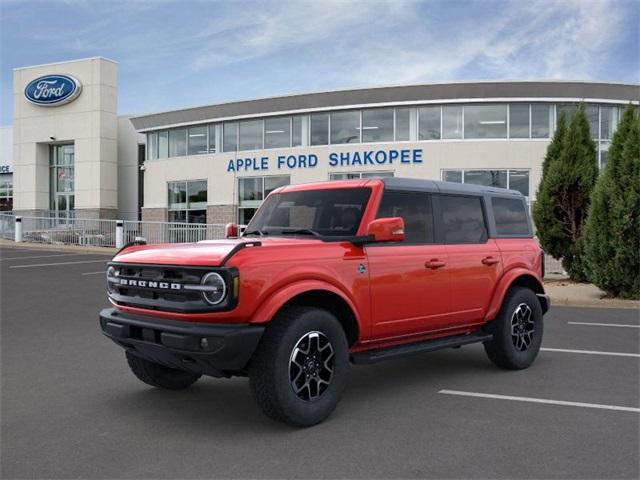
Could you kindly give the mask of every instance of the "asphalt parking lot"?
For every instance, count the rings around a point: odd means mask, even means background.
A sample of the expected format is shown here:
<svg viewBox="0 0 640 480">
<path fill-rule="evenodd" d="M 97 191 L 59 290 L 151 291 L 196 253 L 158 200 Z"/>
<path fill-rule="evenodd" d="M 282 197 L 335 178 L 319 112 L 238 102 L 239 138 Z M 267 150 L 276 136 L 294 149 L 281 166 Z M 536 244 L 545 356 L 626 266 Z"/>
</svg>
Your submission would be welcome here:
<svg viewBox="0 0 640 480">
<path fill-rule="evenodd" d="M 101 335 L 96 314 L 106 303 L 103 274 L 108 256 L 15 248 L 0 248 L 1 352 L 1 478 L 291 478 L 638 478 L 640 439 L 640 318 L 637 310 L 557 307 L 546 316 L 543 350 L 532 368 L 515 373 L 493 368 L 479 345 L 421 355 L 369 366 L 353 367 L 346 395 L 329 421 L 310 429 L 297 430 L 273 422 L 261 415 L 250 396 L 247 379 L 203 379 L 183 393 L 157 390 L 140 383 L 128 370 L 122 350 Z"/>
</svg>

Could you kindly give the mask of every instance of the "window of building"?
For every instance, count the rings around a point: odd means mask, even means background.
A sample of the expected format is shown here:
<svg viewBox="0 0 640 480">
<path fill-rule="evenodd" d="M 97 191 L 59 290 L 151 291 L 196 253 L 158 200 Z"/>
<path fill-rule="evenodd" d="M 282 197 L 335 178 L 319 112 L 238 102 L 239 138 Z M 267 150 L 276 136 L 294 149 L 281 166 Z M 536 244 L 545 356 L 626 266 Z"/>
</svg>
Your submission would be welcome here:
<svg viewBox="0 0 640 480">
<path fill-rule="evenodd" d="M 203 154 L 207 153 L 208 149 L 208 130 L 207 126 L 199 126 L 195 127 L 190 127 L 188 130 L 188 155 L 194 155 Z"/>
<path fill-rule="evenodd" d="M 169 130 L 169 156 L 171 157 L 182 156 L 186 155 L 187 150 L 187 146 L 186 135 L 187 131 L 185 128 Z"/>
<path fill-rule="evenodd" d="M 464 175 L 464 183 L 501 188 L 508 188 L 507 177 L 507 170 L 465 170 Z"/>
<path fill-rule="evenodd" d="M 69 144 L 65 145 L 54 145 L 50 146 L 50 209 L 55 212 L 61 218 L 67 218 L 72 216 L 72 212 L 75 207 L 74 183 L 75 171 L 75 151 L 74 144 Z"/>
<path fill-rule="evenodd" d="M 264 199 L 275 189 L 290 184 L 290 176 L 268 176 L 266 177 L 246 177 L 238 179 L 239 204 L 238 215 L 238 225 L 247 225 Z"/>
<path fill-rule="evenodd" d="M 471 139 L 494 139 L 507 138 L 507 104 L 487 104 L 485 105 L 469 105 L 464 107 L 464 138 Z"/>
<path fill-rule="evenodd" d="M 206 223 L 207 191 L 207 180 L 197 180 L 195 181 L 177 181 L 168 183 L 168 214 L 169 222 L 180 223 L 197 223 L 202 224 Z"/>
<path fill-rule="evenodd" d="M 376 108 L 374 109 L 366 109 L 362 111 L 362 142 L 366 143 L 394 141 L 394 108 Z"/>
<path fill-rule="evenodd" d="M 13 208 L 13 173 L 4 173 L 0 175 L 0 211 L 11 211 Z"/>
<path fill-rule="evenodd" d="M 330 173 L 329 176 L 329 180 L 343 180 L 356 179 L 377 178 L 375 177 L 384 178 L 393 177 L 394 175 L 393 171 L 375 171 L 373 172 L 352 172 Z"/>
<path fill-rule="evenodd" d="M 550 105 L 544 104 L 531 104 L 531 138 L 549 138 L 553 123 L 553 110 Z"/>
<path fill-rule="evenodd" d="M 332 112 L 330 115 L 331 144 L 360 143 L 360 111 L 341 111 L 339 112 Z"/>
<path fill-rule="evenodd" d="M 156 160 L 158 157 L 158 132 L 147 133 L 147 160 Z"/>
<path fill-rule="evenodd" d="M 441 106 L 430 106 L 428 107 L 422 107 L 418 109 L 419 115 L 419 119 L 418 140 L 439 140 L 441 137 Z"/>
<path fill-rule="evenodd" d="M 241 121 L 239 124 L 239 150 L 257 150 L 263 148 L 263 128 L 264 124 L 262 120 L 251 120 L 249 121 Z"/>
<path fill-rule="evenodd" d="M 453 106 L 442 106 L 442 139 L 462 139 L 463 120 L 462 122 L 463 114 L 463 107 L 457 105 Z"/>
<path fill-rule="evenodd" d="M 208 126 L 208 145 L 209 145 L 208 149 L 209 153 L 216 153 L 217 149 L 216 140 L 216 124 L 212 124 Z"/>
<path fill-rule="evenodd" d="M 601 171 L 605 168 L 607 161 L 608 155 L 608 151 L 610 146 L 610 142 L 600 142 L 599 149 L 599 167 Z"/>
<path fill-rule="evenodd" d="M 427 194 L 414 192 L 408 193 L 403 192 L 385 191 L 377 214 L 377 218 L 401 217 L 404 221 L 405 239 L 403 243 L 415 244 L 434 243 L 434 237 L 433 216 L 430 196 Z"/>
<path fill-rule="evenodd" d="M 529 170 L 519 169 L 509 170 L 505 169 L 491 170 L 467 170 L 458 169 L 454 170 L 442 170 L 442 180 L 459 183 L 465 183 L 504 188 L 520 191 L 527 199 L 529 195 Z"/>
<path fill-rule="evenodd" d="M 223 152 L 233 152 L 238 150 L 238 122 L 229 122 L 223 124 Z"/>
<path fill-rule="evenodd" d="M 395 108 L 395 141 L 410 141 L 411 108 Z"/>
<path fill-rule="evenodd" d="M 598 105 L 588 104 L 586 107 L 585 111 L 589 125 L 591 135 L 592 139 L 598 139 L 599 135 L 599 109 Z"/>
<path fill-rule="evenodd" d="M 294 147 L 302 145 L 302 134 L 303 116 L 293 116 L 292 119 L 292 126 L 291 145 Z"/>
<path fill-rule="evenodd" d="M 311 145 L 327 145 L 329 136 L 328 124 L 329 120 L 329 114 L 324 113 L 320 114 L 313 114 L 310 116 L 311 128 L 310 126 L 311 138 Z"/>
<path fill-rule="evenodd" d="M 529 108 L 529 104 L 509 104 L 509 138 L 529 138 L 530 134 L 529 129 L 529 117 L 530 113 Z"/>
<path fill-rule="evenodd" d="M 166 159 L 169 155 L 169 151 L 168 147 L 169 143 L 168 131 L 158 131 L 158 159 Z"/>
<path fill-rule="evenodd" d="M 277 118 L 269 118 L 265 119 L 264 143 L 265 148 L 285 148 L 291 146 L 291 117 L 281 117 Z"/>
<path fill-rule="evenodd" d="M 452 244 L 486 243 L 488 236 L 480 197 L 476 197 L 452 195 L 440 195 L 440 205 L 444 227 L 444 233 L 445 243 Z"/>
<path fill-rule="evenodd" d="M 525 204 L 518 198 L 507 198 L 493 197 L 491 201 L 496 227 L 496 232 L 498 235 L 513 236 L 528 236 L 530 233 Z"/>
<path fill-rule="evenodd" d="M 611 106 L 600 106 L 600 139 L 607 140 L 612 138 L 616 128 L 618 121 L 618 108 Z"/>
</svg>

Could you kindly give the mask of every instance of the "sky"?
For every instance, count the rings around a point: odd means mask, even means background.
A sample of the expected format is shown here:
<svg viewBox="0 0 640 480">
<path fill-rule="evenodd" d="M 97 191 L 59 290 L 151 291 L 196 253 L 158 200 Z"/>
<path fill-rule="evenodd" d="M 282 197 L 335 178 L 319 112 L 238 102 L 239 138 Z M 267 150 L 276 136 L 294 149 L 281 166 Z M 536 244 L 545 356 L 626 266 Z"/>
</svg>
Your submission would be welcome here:
<svg viewBox="0 0 640 480">
<path fill-rule="evenodd" d="M 12 124 L 12 68 L 102 55 L 118 62 L 119 76 L 118 113 L 140 114 L 243 99 L 357 87 L 473 80 L 519 80 L 544 79 L 640 82 L 640 0 L 518 0 L 348 1 L 344 0 L 286 1 L 141 0 L 137 1 L 61 0 L 0 0 L 0 126 Z"/>
</svg>

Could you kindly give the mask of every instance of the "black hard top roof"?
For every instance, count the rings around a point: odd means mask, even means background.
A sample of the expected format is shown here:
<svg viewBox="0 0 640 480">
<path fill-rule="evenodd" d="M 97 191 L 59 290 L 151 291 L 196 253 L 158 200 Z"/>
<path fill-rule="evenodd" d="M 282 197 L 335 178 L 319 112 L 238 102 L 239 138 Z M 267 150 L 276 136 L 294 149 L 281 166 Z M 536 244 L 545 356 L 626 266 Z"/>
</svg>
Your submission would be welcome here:
<svg viewBox="0 0 640 480">
<path fill-rule="evenodd" d="M 385 188 L 397 190 L 406 190 L 443 193 L 475 195 L 483 195 L 489 193 L 505 195 L 523 196 L 521 192 L 514 190 L 470 184 L 464 184 L 460 183 L 397 177 L 389 177 L 380 179 L 385 183 Z"/>
</svg>

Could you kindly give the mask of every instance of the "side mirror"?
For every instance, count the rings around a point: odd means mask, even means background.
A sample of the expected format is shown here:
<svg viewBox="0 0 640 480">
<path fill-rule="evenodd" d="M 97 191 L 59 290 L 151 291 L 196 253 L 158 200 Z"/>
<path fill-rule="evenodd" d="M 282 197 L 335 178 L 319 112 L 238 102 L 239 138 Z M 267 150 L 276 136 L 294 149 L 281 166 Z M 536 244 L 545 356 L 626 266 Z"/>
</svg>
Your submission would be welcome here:
<svg viewBox="0 0 640 480">
<path fill-rule="evenodd" d="M 400 242 L 405 239 L 404 228 L 404 220 L 400 217 L 391 217 L 389 218 L 383 218 L 377 219 L 369 223 L 367 227 L 367 235 L 373 238 L 375 242 Z"/>
<path fill-rule="evenodd" d="M 225 225 L 225 238 L 236 238 L 238 235 L 238 227 L 236 223 L 229 223 Z"/>
</svg>

